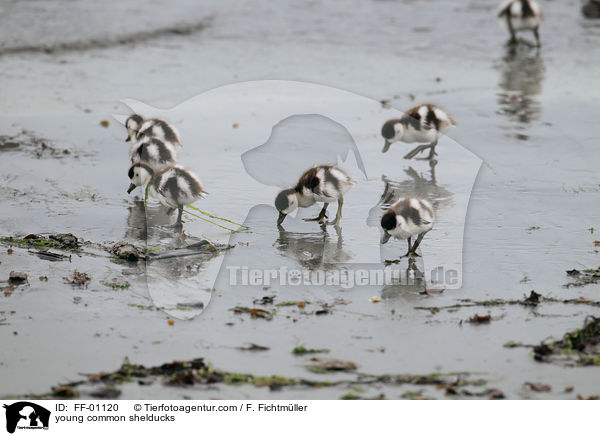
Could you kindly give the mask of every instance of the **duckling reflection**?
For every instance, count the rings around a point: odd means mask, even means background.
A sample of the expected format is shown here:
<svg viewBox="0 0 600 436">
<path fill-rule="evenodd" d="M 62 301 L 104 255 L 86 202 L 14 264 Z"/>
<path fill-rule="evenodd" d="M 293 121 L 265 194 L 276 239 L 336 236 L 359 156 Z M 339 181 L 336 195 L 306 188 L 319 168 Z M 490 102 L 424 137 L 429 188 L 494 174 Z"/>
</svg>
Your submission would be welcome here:
<svg viewBox="0 0 600 436">
<path fill-rule="evenodd" d="M 510 122 L 516 123 L 519 128 L 539 118 L 541 111 L 541 105 L 538 97 L 542 91 L 542 85 L 545 74 L 545 68 L 543 60 L 537 50 L 533 50 L 520 46 L 520 47 L 509 47 L 499 66 L 500 74 L 498 98 L 498 103 L 500 107 L 500 113 L 506 116 Z M 529 139 L 524 135 L 517 135 L 517 139 Z"/>
<path fill-rule="evenodd" d="M 144 206 L 144 200 L 137 199 L 128 207 L 129 213 L 127 220 L 127 228 L 124 239 L 136 241 L 141 241 L 150 245 L 157 244 L 162 238 L 174 236 L 172 230 L 167 228 L 171 224 L 173 212 L 159 205 L 148 205 Z"/>
<path fill-rule="evenodd" d="M 279 226 L 279 236 L 273 245 L 285 256 L 291 258 L 298 262 L 304 268 L 310 270 L 326 270 L 334 268 L 341 263 L 345 263 L 352 259 L 352 255 L 343 250 L 343 238 L 340 226 L 335 226 L 336 237 L 332 237 L 323 226 L 321 232 L 303 233 L 289 232 Z"/>
<path fill-rule="evenodd" d="M 427 293 L 427 287 L 424 274 L 421 269 L 417 266 L 417 262 L 415 259 L 409 258 L 405 269 L 401 269 L 397 283 L 394 283 L 384 286 L 381 291 L 381 299 L 392 299 L 409 294 L 422 294 Z M 421 259 L 419 263 L 423 263 Z"/>
<path fill-rule="evenodd" d="M 199 274 L 203 268 L 203 264 L 218 253 L 209 250 L 197 249 L 198 254 L 190 255 L 179 249 L 191 246 L 195 247 L 202 242 L 195 238 L 172 232 L 168 226 L 172 220 L 173 213 L 169 214 L 166 208 L 159 206 L 144 206 L 143 200 L 136 200 L 129 208 L 129 214 L 127 220 L 127 228 L 124 239 L 132 242 L 136 245 L 145 245 L 149 247 L 161 247 L 161 251 L 175 250 L 173 257 L 156 259 L 148 262 L 145 272 L 164 277 L 172 280 L 193 277 Z"/>
</svg>

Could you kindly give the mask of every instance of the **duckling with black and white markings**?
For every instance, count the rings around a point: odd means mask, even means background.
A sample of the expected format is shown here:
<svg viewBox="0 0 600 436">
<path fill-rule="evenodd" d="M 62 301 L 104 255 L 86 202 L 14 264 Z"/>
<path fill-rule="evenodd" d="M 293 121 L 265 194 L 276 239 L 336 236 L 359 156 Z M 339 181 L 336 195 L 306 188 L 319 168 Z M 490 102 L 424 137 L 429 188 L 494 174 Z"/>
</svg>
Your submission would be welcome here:
<svg viewBox="0 0 600 436">
<path fill-rule="evenodd" d="M 283 190 L 278 194 L 275 200 L 275 205 L 279 213 L 277 224 L 279 227 L 287 215 L 291 213 L 299 207 L 307 208 L 318 202 L 324 202 L 323 207 L 318 216 L 314 218 L 306 219 L 304 221 L 316 221 L 321 224 L 332 225 L 338 225 L 342 215 L 343 199 L 344 194 L 357 183 L 347 173 L 337 166 L 329 165 L 319 165 L 306 170 L 301 176 L 295 187 Z M 338 208 L 335 219 L 332 221 L 325 222 L 327 208 L 330 202 L 338 201 Z"/>
<path fill-rule="evenodd" d="M 413 197 L 405 197 L 390 206 L 381 219 L 381 223 L 384 233 L 381 239 L 381 244 L 385 244 L 392 236 L 398 239 L 406 239 L 408 243 L 408 251 L 405 256 L 412 257 L 419 256 L 416 251 L 426 233 L 432 229 L 435 219 L 435 215 L 431 204 L 425 199 Z M 417 236 L 414 246 L 411 242 L 412 237 Z"/>
<path fill-rule="evenodd" d="M 144 137 L 155 137 L 172 144 L 178 149 L 182 146 L 180 136 L 176 128 L 171 124 L 165 120 L 156 118 L 144 119 L 140 114 L 133 114 L 127 118 L 125 124 L 128 134 L 126 142 L 142 139 Z"/>
<path fill-rule="evenodd" d="M 539 33 L 539 29 L 542 23 L 542 11 L 540 6 L 536 0 L 505 0 L 499 6 L 497 15 L 500 25 L 508 31 L 511 35 L 510 44 L 517 44 L 516 34 L 521 31 L 532 31 L 536 40 L 537 46 L 540 47 L 541 45 Z"/>
<path fill-rule="evenodd" d="M 166 166 L 172 166 L 176 164 L 177 156 L 177 150 L 171 143 L 163 141 L 157 138 L 150 138 L 144 137 L 138 143 L 137 141 L 130 147 L 129 154 L 131 164 L 139 162 L 144 162 L 151 166 L 154 170 L 158 170 Z"/>
<path fill-rule="evenodd" d="M 148 186 L 148 191 L 151 196 L 160 201 L 164 206 L 175 208 L 179 210 L 176 226 L 181 226 L 182 220 L 183 207 L 204 198 L 207 193 L 204 189 L 198 177 L 190 171 L 178 165 L 171 166 L 158 171 L 155 171 L 151 166 L 144 162 L 138 162 L 131 166 L 128 173 L 131 183 L 127 192 L 129 193 L 139 186 L 144 187 Z"/>
<path fill-rule="evenodd" d="M 456 125 L 454 119 L 445 111 L 436 105 L 430 104 L 421 104 L 408 109 L 401 118 L 388 120 L 382 127 L 381 133 L 385 140 L 384 147 L 382 151 L 384 153 L 388 151 L 392 143 L 399 141 L 407 143 L 414 143 L 416 142 L 427 143 L 419 146 L 404 156 L 405 159 L 411 159 L 424 150 L 429 149 L 430 153 L 426 159 L 431 160 L 436 155 L 435 148 L 441 135 Z"/>
</svg>

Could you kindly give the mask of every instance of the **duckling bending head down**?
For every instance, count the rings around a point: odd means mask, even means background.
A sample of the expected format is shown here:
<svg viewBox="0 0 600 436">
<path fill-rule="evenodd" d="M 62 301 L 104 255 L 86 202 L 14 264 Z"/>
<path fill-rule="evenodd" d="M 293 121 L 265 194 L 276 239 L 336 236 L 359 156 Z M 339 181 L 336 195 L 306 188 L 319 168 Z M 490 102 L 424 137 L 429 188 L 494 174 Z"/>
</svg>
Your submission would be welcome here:
<svg viewBox="0 0 600 436">
<path fill-rule="evenodd" d="M 413 257 L 418 255 L 416 251 L 424 236 L 428 232 L 432 229 L 435 219 L 435 215 L 431 205 L 426 199 L 411 197 L 406 197 L 391 205 L 381 219 L 381 225 L 384 232 L 380 243 L 385 244 L 392 237 L 399 239 L 406 239 L 408 243 L 408 251 L 405 256 Z M 411 240 L 413 236 L 418 236 L 413 246 Z"/>
<path fill-rule="evenodd" d="M 399 141 L 407 143 L 426 143 L 417 147 L 404 156 L 405 159 L 411 159 L 424 150 L 430 149 L 429 157 L 425 158 L 431 160 L 436 155 L 435 148 L 441 135 L 445 133 L 451 128 L 455 126 L 455 121 L 448 113 L 436 105 L 430 104 L 421 104 L 408 109 L 401 118 L 388 120 L 382 125 L 381 134 L 385 140 L 383 153 L 387 152 L 393 143 Z"/>
<path fill-rule="evenodd" d="M 138 132 L 144 120 L 142 116 L 138 114 L 131 114 L 127 119 L 125 123 L 125 127 L 126 127 L 128 135 L 125 142 L 129 142 L 136 138 Z"/>
<path fill-rule="evenodd" d="M 281 225 L 287 215 L 291 213 L 299 207 L 307 208 L 318 202 L 324 202 L 323 207 L 318 216 L 314 218 L 306 219 L 304 221 L 316 221 L 322 224 L 333 225 L 338 225 L 342 215 L 343 199 L 344 194 L 357 183 L 347 173 L 337 166 L 329 165 L 319 165 L 306 170 L 301 176 L 295 187 L 282 190 L 277 196 L 275 200 L 275 206 L 279 212 L 279 216 L 277 222 L 277 226 Z M 335 219 L 332 221 L 325 222 L 327 208 L 330 202 L 338 201 L 338 209 Z"/>
<path fill-rule="evenodd" d="M 169 143 L 181 148 L 181 139 L 178 131 L 172 124 L 165 120 L 156 118 L 144 119 L 140 114 L 133 114 L 127 118 L 125 125 L 127 129 L 128 135 L 126 142 L 135 140 L 139 140 L 145 137 L 155 137 Z"/>
<path fill-rule="evenodd" d="M 197 176 L 190 171 L 178 165 L 174 165 L 157 171 L 145 162 L 138 162 L 131 166 L 128 173 L 131 183 L 127 192 L 129 193 L 139 186 L 148 187 L 149 195 L 158 200 L 165 206 L 178 209 L 177 225 L 181 225 L 182 219 L 183 207 L 193 203 L 202 198 L 207 194 Z"/>
</svg>

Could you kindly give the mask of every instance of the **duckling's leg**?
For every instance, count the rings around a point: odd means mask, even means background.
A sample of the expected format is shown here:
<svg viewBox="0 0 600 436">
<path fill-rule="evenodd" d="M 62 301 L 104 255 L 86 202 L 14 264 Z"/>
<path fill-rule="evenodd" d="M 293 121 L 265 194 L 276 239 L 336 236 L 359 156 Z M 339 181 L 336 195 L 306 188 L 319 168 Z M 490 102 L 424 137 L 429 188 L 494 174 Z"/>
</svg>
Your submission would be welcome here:
<svg viewBox="0 0 600 436">
<path fill-rule="evenodd" d="M 183 209 L 183 205 L 182 205 L 178 207 L 178 215 L 177 219 L 176 226 L 181 226 L 183 221 L 182 220 Z"/>
<path fill-rule="evenodd" d="M 342 216 L 343 199 L 341 196 L 338 201 L 338 209 L 334 221 L 330 221 L 325 224 L 329 225 L 338 225 L 339 222 Z"/>
<path fill-rule="evenodd" d="M 538 48 L 541 47 L 541 43 L 539 33 L 539 29 L 536 27 L 533 31 L 536 40 L 536 44 Z"/>
<path fill-rule="evenodd" d="M 429 154 L 427 157 L 423 158 L 415 158 L 418 160 L 431 160 L 438 154 L 435 152 L 435 148 L 438 142 L 437 139 L 435 141 L 430 144 L 429 143 L 430 150 Z"/>
<path fill-rule="evenodd" d="M 507 11 L 506 15 L 507 23 L 508 28 L 511 35 L 511 37 L 509 41 L 509 45 L 516 45 L 518 41 L 517 42 L 516 34 L 513 27 L 512 22 L 510 11 Z"/>
<path fill-rule="evenodd" d="M 411 241 L 411 237 L 410 236 L 407 240 L 408 245 L 408 249 L 407 253 L 403 256 L 401 257 L 410 257 L 411 253 L 411 249 L 412 245 Z"/>
<path fill-rule="evenodd" d="M 420 255 L 416 253 L 416 251 L 422 240 L 424 236 L 427 232 L 424 232 L 419 234 L 415 243 L 411 249 L 410 248 L 411 257 L 420 257 Z"/>
<path fill-rule="evenodd" d="M 326 210 L 328 206 L 328 203 L 324 203 L 324 205 L 318 216 L 314 218 L 306 218 L 303 220 L 308 222 L 311 221 L 316 221 L 320 223 L 324 223 L 323 222 L 326 217 L 327 219 Z"/>
<path fill-rule="evenodd" d="M 417 146 L 417 147 L 408 153 L 404 156 L 404 159 L 410 159 L 414 158 L 417 154 L 431 147 L 431 144 L 425 144 L 423 145 Z"/>
</svg>

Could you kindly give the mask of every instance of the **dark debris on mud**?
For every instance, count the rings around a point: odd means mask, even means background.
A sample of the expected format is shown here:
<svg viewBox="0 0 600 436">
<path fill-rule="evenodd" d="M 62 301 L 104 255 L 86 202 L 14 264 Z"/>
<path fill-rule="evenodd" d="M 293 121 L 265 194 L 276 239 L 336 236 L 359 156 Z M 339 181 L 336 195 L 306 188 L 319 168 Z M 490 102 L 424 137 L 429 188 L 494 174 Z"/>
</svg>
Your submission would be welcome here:
<svg viewBox="0 0 600 436">
<path fill-rule="evenodd" d="M 358 390 L 362 387 L 373 386 L 407 386 L 430 387 L 454 398 L 466 398 L 471 397 L 495 399 L 504 398 L 504 394 L 496 388 L 486 387 L 487 381 L 480 378 L 472 378 L 469 373 L 458 373 L 415 375 L 370 375 L 356 372 L 357 365 L 352 362 L 340 361 L 334 359 L 321 361 L 322 365 L 332 371 L 346 373 L 349 379 L 332 381 L 322 379 L 314 380 L 303 378 L 290 378 L 278 375 L 260 376 L 244 373 L 227 372 L 216 369 L 207 364 L 203 357 L 185 361 L 175 361 L 158 366 L 150 367 L 132 364 L 127 359 L 120 368 L 113 372 L 103 372 L 87 375 L 85 379 L 53 387 L 50 392 L 39 395 L 21 395 L 17 398 L 73 398 L 77 397 L 116 398 L 121 394 L 121 389 L 116 387 L 128 383 L 136 383 L 140 386 L 148 386 L 157 383 L 176 388 L 190 388 L 194 386 L 209 386 L 216 387 L 220 385 L 239 386 L 252 386 L 276 391 L 286 388 L 322 389 L 336 387 Z"/>
<path fill-rule="evenodd" d="M 537 362 L 553 363 L 566 366 L 596 366 L 600 365 L 600 318 L 589 316 L 586 319 L 582 328 L 567 332 L 562 339 L 549 342 L 543 342 L 533 348 L 533 357 Z"/>
<path fill-rule="evenodd" d="M 198 256 L 213 257 L 231 248 L 230 246 L 216 245 L 206 240 L 192 243 L 182 247 L 171 249 L 161 249 L 160 251 L 147 253 L 145 249 L 137 247 L 129 242 L 121 241 L 108 246 L 79 238 L 71 233 L 45 234 L 31 234 L 0 237 L 0 244 L 4 245 L 9 247 L 9 253 L 13 252 L 12 247 L 35 249 L 28 252 L 43 259 L 52 261 L 65 260 L 71 261 L 71 257 L 58 253 L 50 252 L 51 249 L 67 251 L 79 255 L 83 254 L 101 256 L 100 252 L 90 252 L 82 251 L 86 248 L 108 252 L 114 259 L 130 262 L 137 262 L 141 260 L 151 261 L 191 256 Z"/>
<path fill-rule="evenodd" d="M 73 285 L 75 287 L 86 287 L 91 280 L 91 277 L 86 273 L 75 270 L 72 274 L 68 276 L 63 278 L 65 283 Z"/>
<path fill-rule="evenodd" d="M 590 284 L 595 284 L 600 283 L 600 266 L 596 269 L 587 269 L 581 270 L 574 269 L 566 271 L 567 275 L 573 280 L 563 286 L 567 288 L 574 287 L 581 287 Z"/>
<path fill-rule="evenodd" d="M 12 136 L 0 135 L 0 152 L 21 151 L 25 152 L 31 156 L 38 159 L 46 158 L 61 159 L 69 157 L 80 158 L 81 154 L 72 149 L 57 146 L 48 140 L 37 136 L 31 131 L 23 129 L 19 134 Z"/>
<path fill-rule="evenodd" d="M 503 299 L 501 298 L 489 300 L 477 301 L 469 299 L 460 299 L 458 304 L 443 306 L 415 306 L 414 309 L 419 310 L 428 310 L 431 314 L 435 314 L 443 310 L 452 310 L 471 307 L 491 307 L 513 305 L 517 305 L 525 307 L 535 307 L 543 303 L 554 303 L 595 306 L 600 308 L 600 301 L 592 300 L 583 297 L 567 299 L 560 299 L 552 297 L 546 297 L 532 290 L 529 295 L 521 299 Z"/>
<path fill-rule="evenodd" d="M 28 234 L 24 236 L 14 236 L 0 237 L 0 244 L 6 245 L 11 247 L 14 246 L 22 248 L 37 248 L 46 251 L 50 249 L 57 249 L 71 251 L 79 251 L 81 247 L 81 242 L 77 237 L 70 233 L 64 233 L 62 234 L 52 234 L 48 235 L 36 234 Z M 38 252 L 34 252 L 34 254 L 39 254 Z"/>
</svg>

